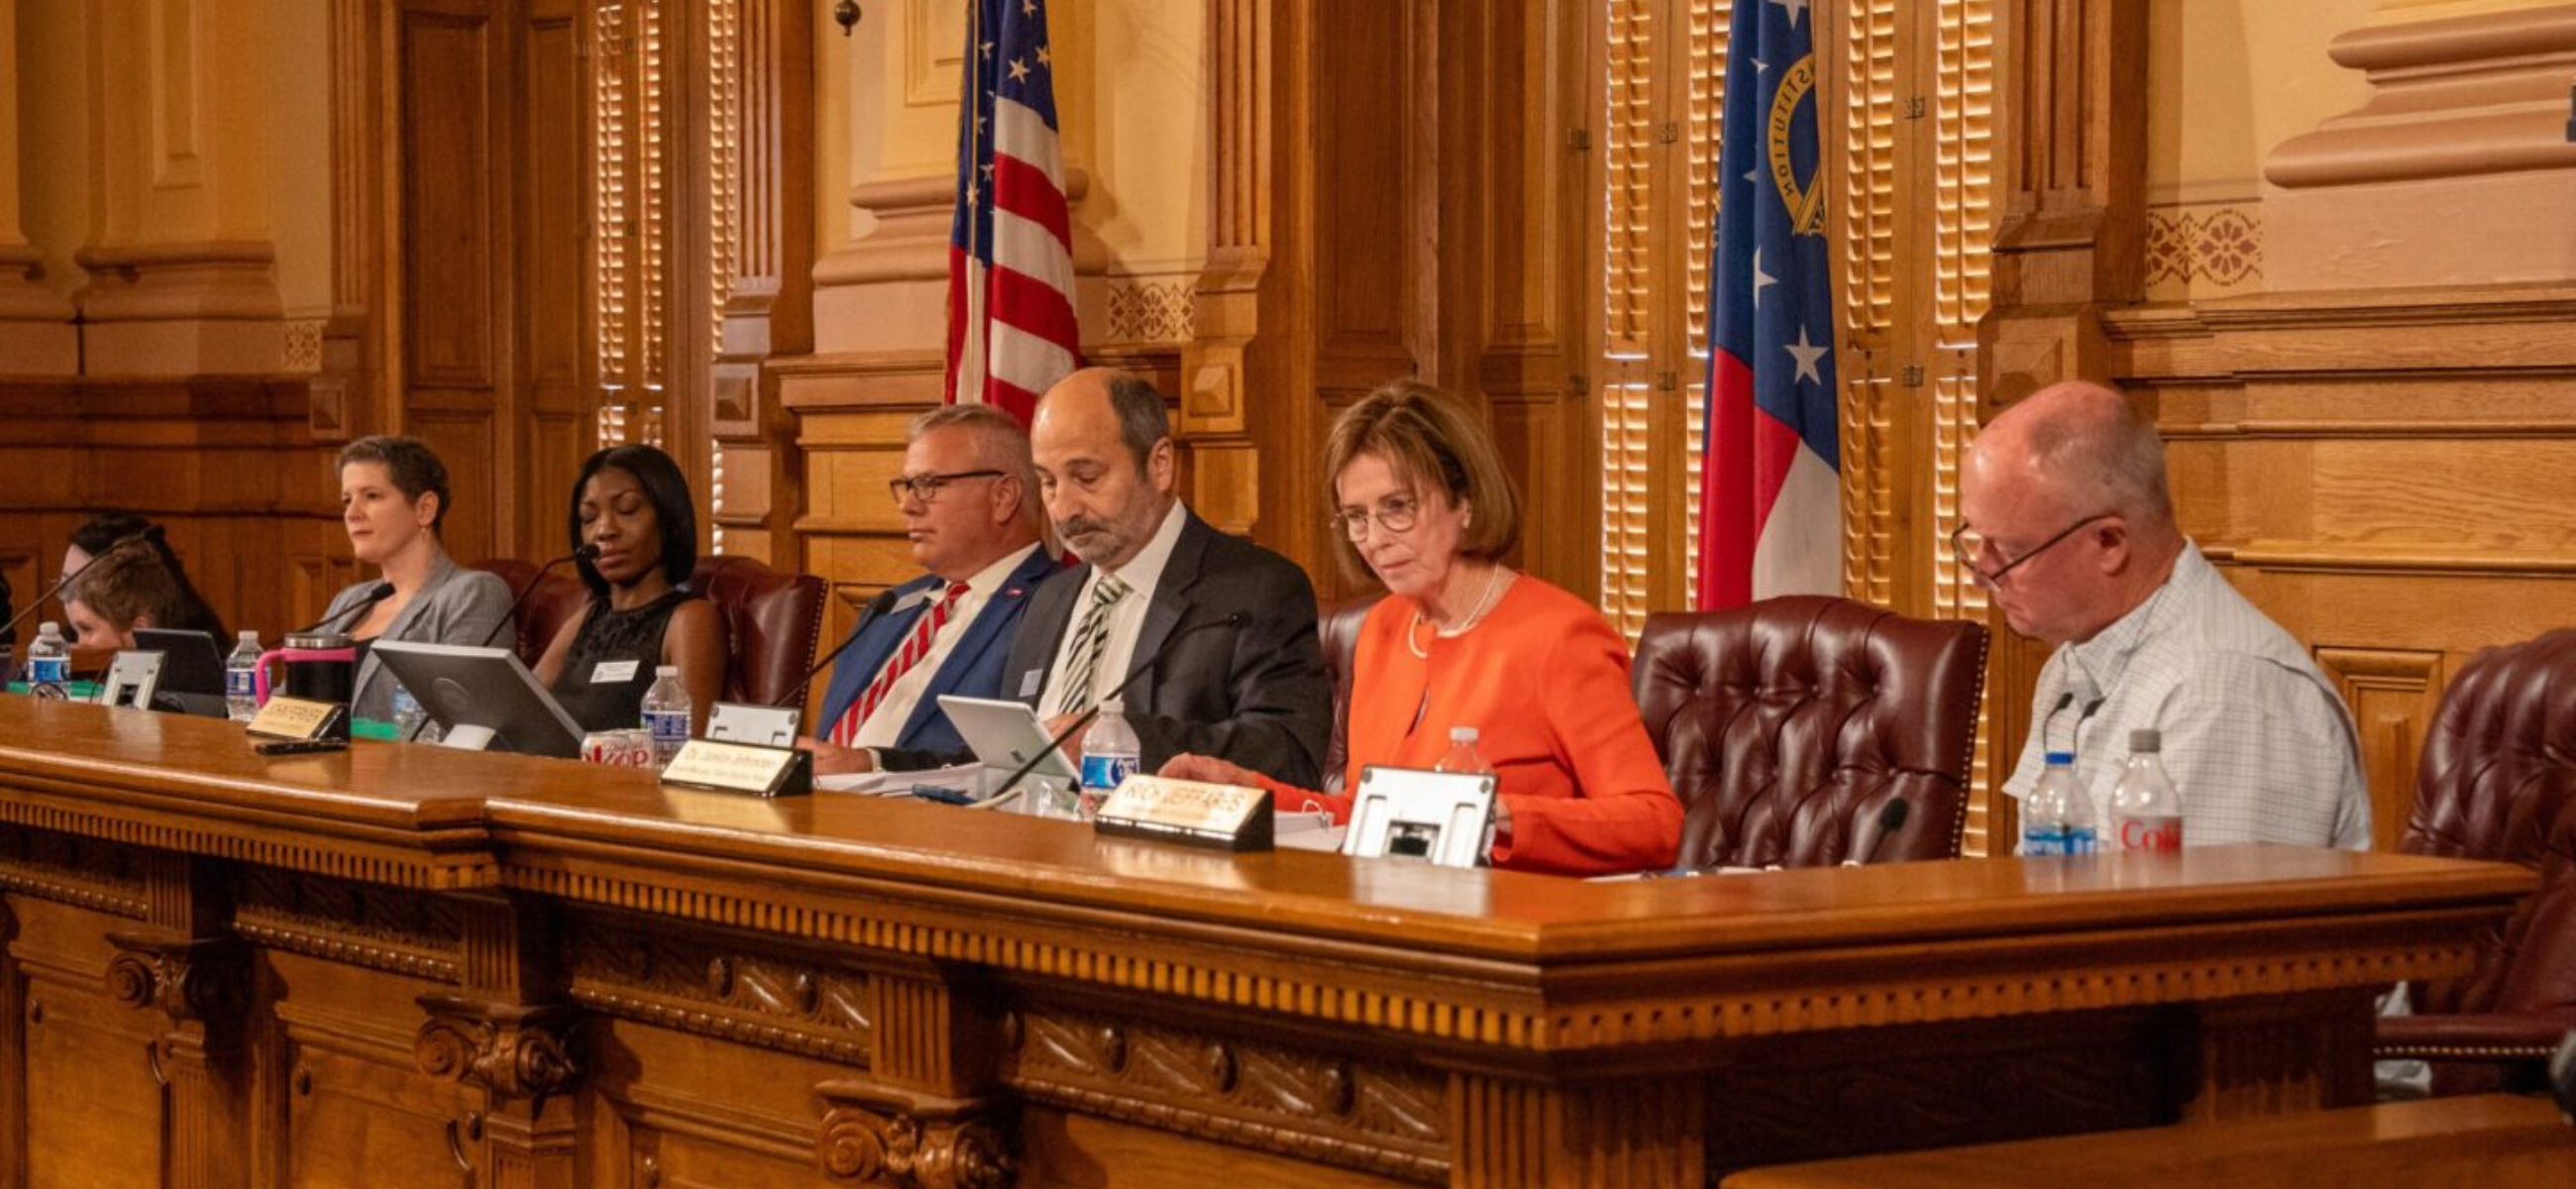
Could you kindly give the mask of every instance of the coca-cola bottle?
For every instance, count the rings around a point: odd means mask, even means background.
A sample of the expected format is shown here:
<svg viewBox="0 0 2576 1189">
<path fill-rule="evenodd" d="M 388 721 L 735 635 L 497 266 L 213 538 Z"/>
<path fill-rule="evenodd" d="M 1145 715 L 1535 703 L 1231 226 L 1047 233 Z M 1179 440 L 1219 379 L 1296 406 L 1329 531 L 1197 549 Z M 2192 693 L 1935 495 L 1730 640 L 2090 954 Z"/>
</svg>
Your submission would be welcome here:
<svg viewBox="0 0 2576 1189">
<path fill-rule="evenodd" d="M 2179 851 L 2183 844 L 2183 803 L 2179 792 L 2162 765 L 2160 731 L 2153 729 L 2136 729 L 2130 733 L 2131 753 L 2112 791 L 2113 848 L 2124 851 Z"/>
</svg>

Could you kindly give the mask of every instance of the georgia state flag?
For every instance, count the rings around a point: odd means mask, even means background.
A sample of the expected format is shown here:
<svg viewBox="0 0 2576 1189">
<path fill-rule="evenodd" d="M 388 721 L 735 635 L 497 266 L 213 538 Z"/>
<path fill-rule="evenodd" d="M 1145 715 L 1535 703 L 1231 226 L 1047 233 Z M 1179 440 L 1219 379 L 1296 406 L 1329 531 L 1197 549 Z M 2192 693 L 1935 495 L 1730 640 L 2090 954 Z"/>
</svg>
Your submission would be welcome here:
<svg viewBox="0 0 2576 1189">
<path fill-rule="evenodd" d="M 1819 74 L 1809 0 L 1735 0 L 1728 53 L 1708 339 L 1711 349 L 1700 530 L 1699 607 L 1709 611 L 1786 593 L 1839 593 L 1841 532 L 1837 391 L 1817 86 Z"/>
</svg>

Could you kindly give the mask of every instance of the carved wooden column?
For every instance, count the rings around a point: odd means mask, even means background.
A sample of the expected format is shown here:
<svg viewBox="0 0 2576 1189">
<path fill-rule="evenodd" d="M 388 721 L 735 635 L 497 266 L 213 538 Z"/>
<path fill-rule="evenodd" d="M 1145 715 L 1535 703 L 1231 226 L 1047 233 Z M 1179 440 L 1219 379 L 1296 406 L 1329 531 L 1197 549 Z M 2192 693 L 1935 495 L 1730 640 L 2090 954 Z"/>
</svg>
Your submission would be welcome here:
<svg viewBox="0 0 2576 1189">
<path fill-rule="evenodd" d="M 834 1184 L 913 1189 L 1001 1189 L 1016 1179 L 1019 1167 L 1005 1140 L 1006 1104 L 993 1092 L 1004 1022 L 987 993 L 969 983 L 967 970 L 927 961 L 907 968 L 871 971 L 869 982 L 871 1038 L 869 1078 L 823 1082 L 815 1088 L 825 1110 L 816 1148 L 819 1167 Z"/>
<path fill-rule="evenodd" d="M 552 932 L 541 904 L 507 897 L 488 897 L 468 901 L 463 915 L 459 991 L 423 995 L 419 1002 L 429 1015 L 415 1035 L 415 1061 L 424 1074 L 462 1084 L 462 1110 L 450 1123 L 450 1147 L 481 1189 L 568 1189 L 576 1180 L 574 1104 L 569 1092 L 581 1075 L 573 1035 L 578 1013 L 561 995 Z"/>
<path fill-rule="evenodd" d="M 1451 1186 L 1455 1189 L 1504 1189 L 1521 1186 L 1617 1186 L 1623 1189 L 1697 1189 L 1710 1181 L 1701 1139 L 1705 1121 L 1701 1079 L 1694 1077 L 1645 1077 L 1539 1085 L 1481 1073 L 1457 1073 L 1450 1080 Z"/>
<path fill-rule="evenodd" d="M 222 1189 L 247 1183 L 249 1168 L 248 1074 L 244 1024 L 252 988 L 247 946 L 230 933 L 232 873 L 214 860 L 165 852 L 144 852 L 142 863 L 148 914 L 145 929 L 108 935 L 118 952 L 105 969 L 109 997 L 129 1007 L 159 1013 L 165 1022 L 149 1053 L 154 1077 L 166 1090 L 162 1109 L 165 1186 Z"/>
<path fill-rule="evenodd" d="M 1979 325 L 1982 421 L 2051 382 L 2080 378 L 2109 382 L 2113 362 L 2101 317 L 2108 310 L 2137 302 L 2142 291 L 2145 215 L 2147 0 L 2009 0 L 1997 25 L 1997 53 L 2002 64 L 2001 214 L 1992 254 L 1992 308 Z M 1997 641 L 1989 696 L 1998 757 L 2015 755 L 2028 728 L 2030 694 L 2048 649 L 2012 634 L 1999 611 L 1989 617 Z M 2014 829 L 2007 798 L 1995 797 L 1988 837 Z"/>
</svg>

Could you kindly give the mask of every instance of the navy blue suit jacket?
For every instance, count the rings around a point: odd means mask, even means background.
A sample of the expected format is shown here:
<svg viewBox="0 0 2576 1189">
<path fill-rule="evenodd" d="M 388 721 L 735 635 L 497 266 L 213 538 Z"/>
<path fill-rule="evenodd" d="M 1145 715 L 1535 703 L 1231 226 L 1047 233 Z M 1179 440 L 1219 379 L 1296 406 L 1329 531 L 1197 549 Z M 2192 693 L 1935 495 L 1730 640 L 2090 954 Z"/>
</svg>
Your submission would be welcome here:
<svg viewBox="0 0 2576 1189">
<path fill-rule="evenodd" d="M 1060 568 L 1043 544 L 1015 569 L 980 611 L 935 674 L 898 734 L 895 747 L 909 751 L 965 752 L 966 745 L 936 701 L 946 694 L 992 699 L 999 696 L 1003 671 L 1022 613 L 1040 582 Z M 947 580 L 926 575 L 888 590 L 854 629 L 856 637 L 835 664 L 815 736 L 828 739 L 833 724 L 853 705 L 934 604 Z"/>
</svg>

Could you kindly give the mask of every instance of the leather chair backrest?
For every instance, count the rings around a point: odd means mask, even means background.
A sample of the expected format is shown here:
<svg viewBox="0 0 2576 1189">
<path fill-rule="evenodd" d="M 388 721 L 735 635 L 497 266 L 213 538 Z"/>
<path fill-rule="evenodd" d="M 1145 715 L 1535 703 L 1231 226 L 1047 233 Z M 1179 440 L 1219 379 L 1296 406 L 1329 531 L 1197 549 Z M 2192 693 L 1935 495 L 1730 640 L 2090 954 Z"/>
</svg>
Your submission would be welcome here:
<svg viewBox="0 0 2576 1189">
<path fill-rule="evenodd" d="M 1680 862 L 1689 866 L 1820 866 L 1858 857 L 1887 861 L 1957 857 L 1961 849 L 1987 650 L 1987 631 L 1975 622 L 1914 620 L 1860 602 L 1799 595 L 1774 599 L 1723 612 L 1653 614 L 1642 632 L 1633 672 L 1635 699 L 1685 812 Z M 1908 804 L 1906 821 L 1894 836 L 1878 840 L 1885 804 L 1901 796 Z"/>
<path fill-rule="evenodd" d="M 1369 612 L 1384 595 L 1373 594 L 1322 606 L 1319 617 L 1320 642 L 1333 687 L 1332 731 L 1322 767 L 1323 792 L 1342 793 L 1348 758 L 1348 713 L 1358 637 Z"/>
<path fill-rule="evenodd" d="M 558 632 L 579 613 L 589 596 L 578 579 L 560 571 L 546 574 L 536 589 L 530 592 L 514 614 L 517 654 L 532 670 Z M 495 558 L 476 563 L 473 568 L 500 576 L 514 597 L 539 573 L 539 565 L 515 558 Z"/>
<path fill-rule="evenodd" d="M 2399 846 L 2405 853 L 2511 862 L 2536 871 L 2541 886 L 2513 915 L 2481 939 L 2477 965 L 2469 976 L 2446 982 L 2412 984 L 2412 1005 L 2417 1015 L 2576 1012 L 2576 629 L 2561 629 L 2525 642 L 2481 652 L 2448 684 L 2424 746 L 2412 814 Z"/>
<path fill-rule="evenodd" d="M 725 623 L 729 655 L 724 691 L 726 701 L 771 704 L 788 694 L 813 663 L 819 641 L 826 596 L 825 583 L 814 575 L 776 571 L 754 558 L 735 556 L 702 556 L 692 573 L 691 586 L 713 601 Z"/>
</svg>

